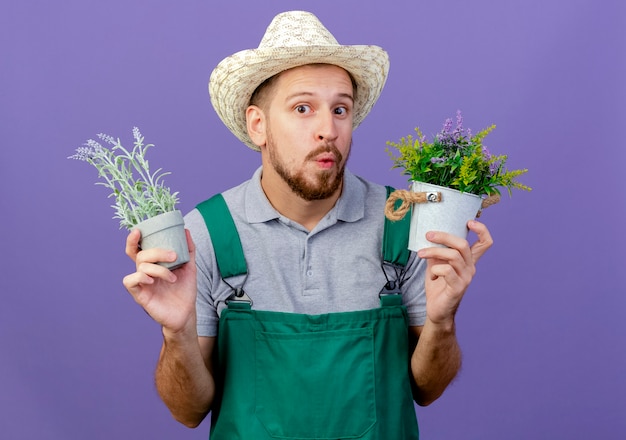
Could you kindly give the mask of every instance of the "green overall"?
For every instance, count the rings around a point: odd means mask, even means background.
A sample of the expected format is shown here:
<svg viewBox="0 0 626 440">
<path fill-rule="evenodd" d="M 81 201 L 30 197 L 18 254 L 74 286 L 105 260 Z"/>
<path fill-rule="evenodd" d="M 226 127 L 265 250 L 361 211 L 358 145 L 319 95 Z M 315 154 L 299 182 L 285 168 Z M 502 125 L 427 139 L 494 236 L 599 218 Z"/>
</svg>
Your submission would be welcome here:
<svg viewBox="0 0 626 440">
<path fill-rule="evenodd" d="M 242 301 L 246 296 L 241 288 L 235 289 L 227 308 L 222 312 L 219 323 L 216 381 L 220 387 L 212 413 L 211 440 L 322 439 L 414 440 L 419 438 L 409 377 L 408 318 L 396 280 L 391 280 L 380 293 L 381 307 L 371 310 L 311 315 L 252 310 L 252 300 Z M 222 196 L 219 194 L 197 206 L 209 227 L 220 272 L 224 279 L 248 272 L 234 223 Z M 407 242 L 408 227 L 407 223 L 386 221 L 382 252 L 387 265 L 404 266 L 408 260 Z"/>
</svg>

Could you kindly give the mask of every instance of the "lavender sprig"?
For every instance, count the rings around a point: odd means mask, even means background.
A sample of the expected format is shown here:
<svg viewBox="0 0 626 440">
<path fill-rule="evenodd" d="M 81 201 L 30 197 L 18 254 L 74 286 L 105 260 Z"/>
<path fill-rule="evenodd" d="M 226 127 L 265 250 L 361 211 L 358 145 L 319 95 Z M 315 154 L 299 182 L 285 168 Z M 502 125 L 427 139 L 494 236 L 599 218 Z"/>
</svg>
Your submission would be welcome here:
<svg viewBox="0 0 626 440">
<path fill-rule="evenodd" d="M 98 171 L 98 176 L 104 181 L 96 183 L 106 187 L 112 191 L 109 197 L 115 197 L 115 203 L 112 207 L 115 211 L 114 218 L 120 219 L 120 227 L 131 229 L 143 220 L 165 212 L 173 211 L 178 201 L 177 193 L 171 193 L 170 189 L 164 186 L 163 177 L 170 174 L 159 169 L 151 174 L 149 164 L 145 157 L 147 151 L 154 144 L 144 144 L 144 138 L 138 128 L 134 126 L 133 131 L 134 144 L 132 150 L 126 149 L 121 143 L 120 139 L 103 133 L 96 135 L 100 140 L 107 144 L 113 145 L 110 149 L 106 148 L 96 140 L 90 139 L 82 146 L 76 149 L 76 153 L 68 158 L 87 162 L 93 165 Z"/>
</svg>

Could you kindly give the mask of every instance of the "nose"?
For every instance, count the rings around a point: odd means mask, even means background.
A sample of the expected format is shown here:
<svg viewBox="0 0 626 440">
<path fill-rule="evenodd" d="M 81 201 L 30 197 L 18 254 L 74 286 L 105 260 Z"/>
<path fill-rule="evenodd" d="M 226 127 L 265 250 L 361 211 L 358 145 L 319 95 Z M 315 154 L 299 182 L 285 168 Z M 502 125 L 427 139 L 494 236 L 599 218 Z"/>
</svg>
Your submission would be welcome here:
<svg viewBox="0 0 626 440">
<path fill-rule="evenodd" d="M 338 132 L 335 119 L 333 114 L 331 110 L 327 111 L 318 113 L 319 117 L 319 123 L 316 132 L 316 139 L 319 141 L 332 141 L 336 140 L 338 136 Z"/>
</svg>

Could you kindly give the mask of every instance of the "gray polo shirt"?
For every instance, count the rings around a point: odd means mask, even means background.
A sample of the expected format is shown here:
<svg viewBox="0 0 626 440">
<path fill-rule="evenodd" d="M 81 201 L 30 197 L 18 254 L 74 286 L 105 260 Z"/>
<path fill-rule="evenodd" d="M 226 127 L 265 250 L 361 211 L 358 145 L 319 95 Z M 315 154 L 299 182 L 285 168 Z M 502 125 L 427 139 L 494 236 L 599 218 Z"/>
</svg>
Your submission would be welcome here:
<svg viewBox="0 0 626 440">
<path fill-rule="evenodd" d="M 261 187 L 260 180 L 262 169 L 258 168 L 250 180 L 223 193 L 240 236 L 249 272 L 243 288 L 253 302 L 253 309 L 294 313 L 313 314 L 365 310 L 379 307 L 379 293 L 387 280 L 381 267 L 384 212 L 386 193 L 384 186 L 374 184 L 356 176 L 346 170 L 342 194 L 336 204 L 311 232 L 281 215 L 270 204 Z M 198 270 L 197 323 L 199 336 L 216 336 L 219 317 L 225 306 L 225 301 L 233 292 L 230 286 L 239 287 L 244 281 L 243 275 L 221 280 L 209 234 L 201 214 L 195 209 L 185 216 L 186 227 L 190 230 L 196 247 L 196 261 Z M 425 261 L 421 260 L 412 252 L 404 276 L 403 289 L 403 301 L 407 308 L 411 325 L 423 325 L 426 315 L 424 285 Z M 395 279 L 394 269 L 388 268 L 387 277 Z"/>
</svg>

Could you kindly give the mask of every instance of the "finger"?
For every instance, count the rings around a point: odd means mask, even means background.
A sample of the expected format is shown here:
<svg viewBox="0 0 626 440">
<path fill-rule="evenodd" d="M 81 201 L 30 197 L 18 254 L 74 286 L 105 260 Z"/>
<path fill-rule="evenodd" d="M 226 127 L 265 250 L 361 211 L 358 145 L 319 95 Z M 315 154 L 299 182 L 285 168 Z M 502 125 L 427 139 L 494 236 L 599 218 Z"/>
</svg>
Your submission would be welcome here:
<svg viewBox="0 0 626 440">
<path fill-rule="evenodd" d="M 124 287 L 134 296 L 140 290 L 142 285 L 149 285 L 154 283 L 154 279 L 150 277 L 146 274 L 141 272 L 136 272 L 123 277 L 123 283 Z"/>
<path fill-rule="evenodd" d="M 155 293 L 150 289 L 145 287 L 154 283 L 154 279 L 141 272 L 136 272 L 125 277 L 123 281 L 124 285 L 136 303 L 142 306 L 145 310 L 147 305 Z"/>
<path fill-rule="evenodd" d="M 161 265 L 151 262 L 142 262 L 137 265 L 137 272 L 140 272 L 154 279 L 162 280 L 170 283 L 174 283 L 177 279 L 177 276 L 171 271 L 167 268 Z"/>
<path fill-rule="evenodd" d="M 123 283 L 127 290 L 135 289 L 137 287 L 143 285 L 147 285 L 154 284 L 154 279 L 147 274 L 142 272 L 136 272 L 123 277 Z"/>
<path fill-rule="evenodd" d="M 135 262 L 137 255 L 139 251 L 139 242 L 141 238 L 141 232 L 137 229 L 133 229 L 128 235 L 126 241 L 125 253 Z"/>
<path fill-rule="evenodd" d="M 172 250 L 160 248 L 151 248 L 140 251 L 137 255 L 136 258 L 137 267 L 138 266 L 143 263 L 175 262 L 176 258 L 176 253 Z"/>
<path fill-rule="evenodd" d="M 436 247 L 426 248 L 417 253 L 422 258 L 439 258 L 448 261 L 453 261 L 459 254 L 466 263 L 473 263 L 472 253 L 468 242 L 464 239 L 448 233 L 436 231 L 429 231 L 426 235 L 426 237 L 430 242 L 444 245 L 447 248 Z M 450 250 L 453 252 L 445 252 Z"/>
<path fill-rule="evenodd" d="M 140 251 L 137 255 L 136 260 L 137 267 L 144 263 L 149 263 L 153 264 L 160 263 L 168 263 L 176 261 L 177 255 L 175 251 L 161 248 L 151 248 Z M 189 231 L 185 229 L 186 236 L 186 240 L 190 257 L 190 261 L 195 265 L 195 247 Z M 187 265 L 185 264 L 181 268 Z"/>
<path fill-rule="evenodd" d="M 430 277 L 433 281 L 439 277 L 443 277 L 448 285 L 454 289 L 465 290 L 463 283 L 468 284 L 476 273 L 476 269 L 469 245 L 467 241 L 461 238 L 442 232 L 429 232 L 426 237 L 433 242 L 438 242 L 447 246 L 446 248 L 438 247 L 433 247 L 424 249 L 418 252 L 419 257 L 428 259 L 428 263 L 431 268 L 430 273 Z"/>
<path fill-rule="evenodd" d="M 442 264 L 432 263 L 429 259 L 430 266 L 428 271 L 430 280 L 433 281 L 441 279 L 446 283 L 450 290 L 449 291 L 458 293 L 462 292 L 466 289 L 468 282 L 464 280 L 462 273 L 457 272 L 457 270 L 449 264 Z"/>
<path fill-rule="evenodd" d="M 431 269 L 431 279 L 436 279 L 436 277 L 445 277 L 448 284 L 452 284 L 454 279 L 455 280 L 463 281 L 469 283 L 476 272 L 475 266 L 472 260 L 468 261 L 464 260 L 458 251 L 453 249 L 444 249 L 438 248 L 438 252 L 439 256 L 434 258 L 429 258 L 428 262 Z"/>
<path fill-rule="evenodd" d="M 474 220 L 468 221 L 468 228 L 472 231 L 477 235 L 478 239 L 471 247 L 471 253 L 475 262 L 477 262 L 484 254 L 493 244 L 493 240 L 491 235 L 489 231 L 486 226 L 482 223 Z"/>
<path fill-rule="evenodd" d="M 456 274 L 456 272 L 452 266 L 445 261 L 441 261 L 429 260 L 428 265 L 430 269 L 431 279 L 435 279 L 439 277 L 447 278 L 451 278 L 451 276 Z"/>
</svg>

